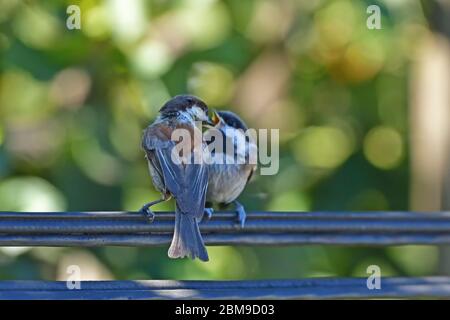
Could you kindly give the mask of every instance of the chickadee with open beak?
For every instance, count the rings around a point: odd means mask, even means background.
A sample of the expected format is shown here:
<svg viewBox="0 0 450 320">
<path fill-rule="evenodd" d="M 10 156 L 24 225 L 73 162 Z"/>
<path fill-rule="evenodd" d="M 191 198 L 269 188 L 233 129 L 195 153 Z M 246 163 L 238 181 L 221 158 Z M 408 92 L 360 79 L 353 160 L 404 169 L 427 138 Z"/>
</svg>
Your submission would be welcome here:
<svg viewBox="0 0 450 320">
<path fill-rule="evenodd" d="M 145 152 L 152 181 L 157 190 L 162 194 L 162 198 L 144 205 L 141 210 L 153 222 L 154 214 L 149 207 L 174 197 L 176 203 L 174 236 L 167 254 L 171 258 L 189 257 L 193 259 L 197 257 L 201 260 L 208 261 L 208 255 L 197 222 L 204 215 L 206 192 L 208 181 L 208 167 L 204 162 L 192 161 L 197 152 L 206 152 L 206 144 L 200 139 L 195 139 L 195 135 L 201 134 L 201 125 L 197 127 L 199 122 L 210 122 L 207 105 L 198 98 L 188 95 L 179 95 L 168 101 L 160 110 L 157 119 L 145 129 L 142 140 L 142 147 Z M 189 134 L 191 151 L 188 157 L 191 162 L 186 162 L 185 158 L 172 150 L 178 145 L 172 138 L 172 133 L 178 129 L 186 130 Z M 175 162 L 172 156 L 177 157 Z"/>
<path fill-rule="evenodd" d="M 252 164 L 250 160 L 250 152 L 256 155 L 257 147 L 255 142 L 245 135 L 247 128 L 245 124 L 235 113 L 228 111 L 213 111 L 212 120 L 214 127 L 210 130 L 218 130 L 222 136 L 223 148 L 218 152 L 213 149 L 211 150 L 211 164 L 209 164 L 208 187 L 206 196 L 207 206 L 205 213 L 209 218 L 212 213 L 211 203 L 215 203 L 223 206 L 234 203 L 239 224 L 243 227 L 245 223 L 246 213 L 243 205 L 236 201 L 237 197 L 241 194 L 256 169 L 256 163 Z M 227 144 L 232 146 L 232 150 L 227 150 Z M 210 142 L 209 146 L 213 145 Z M 206 140 L 211 139 L 207 137 Z"/>
</svg>

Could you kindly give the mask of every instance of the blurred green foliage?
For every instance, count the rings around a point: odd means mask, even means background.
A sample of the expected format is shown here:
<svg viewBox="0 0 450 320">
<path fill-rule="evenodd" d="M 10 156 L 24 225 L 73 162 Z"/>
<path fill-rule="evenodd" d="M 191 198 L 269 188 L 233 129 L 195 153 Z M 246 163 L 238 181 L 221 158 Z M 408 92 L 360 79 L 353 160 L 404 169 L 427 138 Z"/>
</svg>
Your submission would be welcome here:
<svg viewBox="0 0 450 320">
<path fill-rule="evenodd" d="M 0 8 L 0 210 L 32 211 L 99 210 L 137 210 L 144 202 L 159 197 L 151 185 L 140 144 L 141 131 L 155 116 L 160 106 L 173 95 L 186 92 L 198 95 L 212 107 L 231 109 L 239 113 L 252 128 L 280 128 L 280 172 L 274 176 L 257 176 L 240 198 L 249 210 L 408 210 L 408 84 L 410 63 L 416 49 L 415 40 L 428 31 L 419 2 L 412 1 L 288 0 L 229 0 L 155 1 L 133 0 L 36 1 L 2 0 Z M 65 266 L 78 263 L 83 269 L 83 278 L 149 279 L 156 278 L 189 279 L 229 279 L 364 275 L 367 265 L 379 264 L 384 275 L 432 274 L 436 272 L 438 252 L 432 247 L 409 247 L 380 249 L 327 247 L 209 247 L 211 262 L 168 260 L 165 248 L 0 248 L 0 279 L 65 279 Z M 377 3 L 382 9 L 382 30 L 368 30 L 366 7 Z M 66 9 L 72 3 L 81 7 L 81 30 L 68 30 Z M 173 202 L 157 206 L 159 210 L 172 210 Z"/>
</svg>

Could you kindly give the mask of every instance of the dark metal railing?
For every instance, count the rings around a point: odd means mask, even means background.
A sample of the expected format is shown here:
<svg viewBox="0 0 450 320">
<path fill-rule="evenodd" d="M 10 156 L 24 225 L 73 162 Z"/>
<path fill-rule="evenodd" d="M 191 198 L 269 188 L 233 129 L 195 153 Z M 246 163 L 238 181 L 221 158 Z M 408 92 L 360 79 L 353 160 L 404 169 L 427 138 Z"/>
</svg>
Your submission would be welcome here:
<svg viewBox="0 0 450 320">
<path fill-rule="evenodd" d="M 450 298 L 450 277 L 426 277 L 424 278 L 388 278 L 382 279 L 380 289 L 368 289 L 365 278 L 345 278 L 341 279 L 329 278 L 320 278 L 297 280 L 220 281 L 183 281 L 161 280 L 133 281 L 85 281 L 81 283 L 80 289 L 68 289 L 66 282 L 60 281 L 0 281 L 0 299 L 325 299 L 406 298 Z"/>
<path fill-rule="evenodd" d="M 211 220 L 201 221 L 200 227 L 206 243 L 210 245 L 278 245 L 313 244 L 344 245 L 393 245 L 416 244 L 450 244 L 450 213 L 412 213 L 390 212 L 363 212 L 359 213 L 329 212 L 301 213 L 297 212 L 249 212 L 244 229 L 235 221 L 235 214 L 228 212 L 215 212 Z M 105 245 L 124 246 L 148 246 L 169 244 L 173 233 L 174 213 L 156 213 L 156 219 L 150 224 L 140 213 L 109 212 L 31 213 L 0 212 L 0 246 L 101 246 Z"/>
<path fill-rule="evenodd" d="M 342 279 L 323 278 L 295 280 L 221 281 L 91 281 L 81 282 L 81 290 L 69 290 L 64 282 L 28 281 L 0 281 L 0 299 L 154 299 L 163 298 L 192 299 L 230 299 L 234 298 L 251 299 L 274 298 L 278 299 L 297 298 L 388 298 L 432 297 L 450 298 L 450 277 L 429 277 L 425 278 L 383 278 L 381 290 L 369 290 L 364 278 Z M 235 214 L 231 212 L 216 212 L 210 220 L 200 222 L 200 228 L 206 243 L 212 245 L 306 245 L 313 244 L 336 245 L 399 245 L 414 244 L 435 245 L 450 244 L 450 213 L 444 212 L 428 213 L 392 212 L 249 212 L 244 229 L 237 223 Z M 34 213 L 0 212 L 0 246 L 152 246 L 169 244 L 173 233 L 174 213 L 157 212 L 155 220 L 151 223 L 139 213 L 117 212 L 74 212 Z"/>
</svg>

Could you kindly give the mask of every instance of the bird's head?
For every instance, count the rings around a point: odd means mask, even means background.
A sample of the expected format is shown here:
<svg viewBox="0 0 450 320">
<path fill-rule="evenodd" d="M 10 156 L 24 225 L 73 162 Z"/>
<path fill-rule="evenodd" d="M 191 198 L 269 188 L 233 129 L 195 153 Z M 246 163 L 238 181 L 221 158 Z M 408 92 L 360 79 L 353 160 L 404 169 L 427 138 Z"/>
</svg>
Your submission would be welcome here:
<svg viewBox="0 0 450 320">
<path fill-rule="evenodd" d="M 203 101 L 196 97 L 191 95 L 177 95 L 164 104 L 160 111 L 159 111 L 162 116 L 169 117 L 180 117 L 185 118 L 189 120 L 195 121 L 199 121 L 209 123 L 211 122 L 208 116 L 208 107 Z"/>
<path fill-rule="evenodd" d="M 230 127 L 236 129 L 240 129 L 244 131 L 248 129 L 245 123 L 244 123 L 242 119 L 234 113 L 230 111 L 217 111 L 213 110 L 212 112 L 211 121 L 214 125 L 214 127 L 218 129 L 224 127 Z"/>
</svg>

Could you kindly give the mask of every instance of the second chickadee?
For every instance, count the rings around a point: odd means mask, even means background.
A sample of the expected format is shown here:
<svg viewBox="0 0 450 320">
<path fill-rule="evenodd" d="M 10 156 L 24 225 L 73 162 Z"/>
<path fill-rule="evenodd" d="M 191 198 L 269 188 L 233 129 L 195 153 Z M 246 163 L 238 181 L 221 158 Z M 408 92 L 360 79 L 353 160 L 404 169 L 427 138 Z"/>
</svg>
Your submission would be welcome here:
<svg viewBox="0 0 450 320">
<path fill-rule="evenodd" d="M 228 111 L 214 111 L 212 118 L 215 125 L 213 130 L 218 130 L 222 136 L 224 144 L 223 150 L 218 151 L 210 150 L 213 161 L 209 166 L 208 183 L 206 198 L 207 206 L 211 203 L 215 203 L 221 205 L 226 205 L 234 203 L 238 216 L 239 223 L 243 228 L 246 217 L 245 208 L 236 199 L 242 192 L 256 169 L 256 164 L 250 163 L 250 152 L 256 153 L 257 149 L 257 144 L 244 134 L 248 127 L 235 113 Z M 206 208 L 205 213 L 210 217 L 212 213 L 212 208 Z M 227 150 L 227 143 L 233 147 L 232 150 Z M 232 161 L 226 161 L 227 157 Z"/>
</svg>

